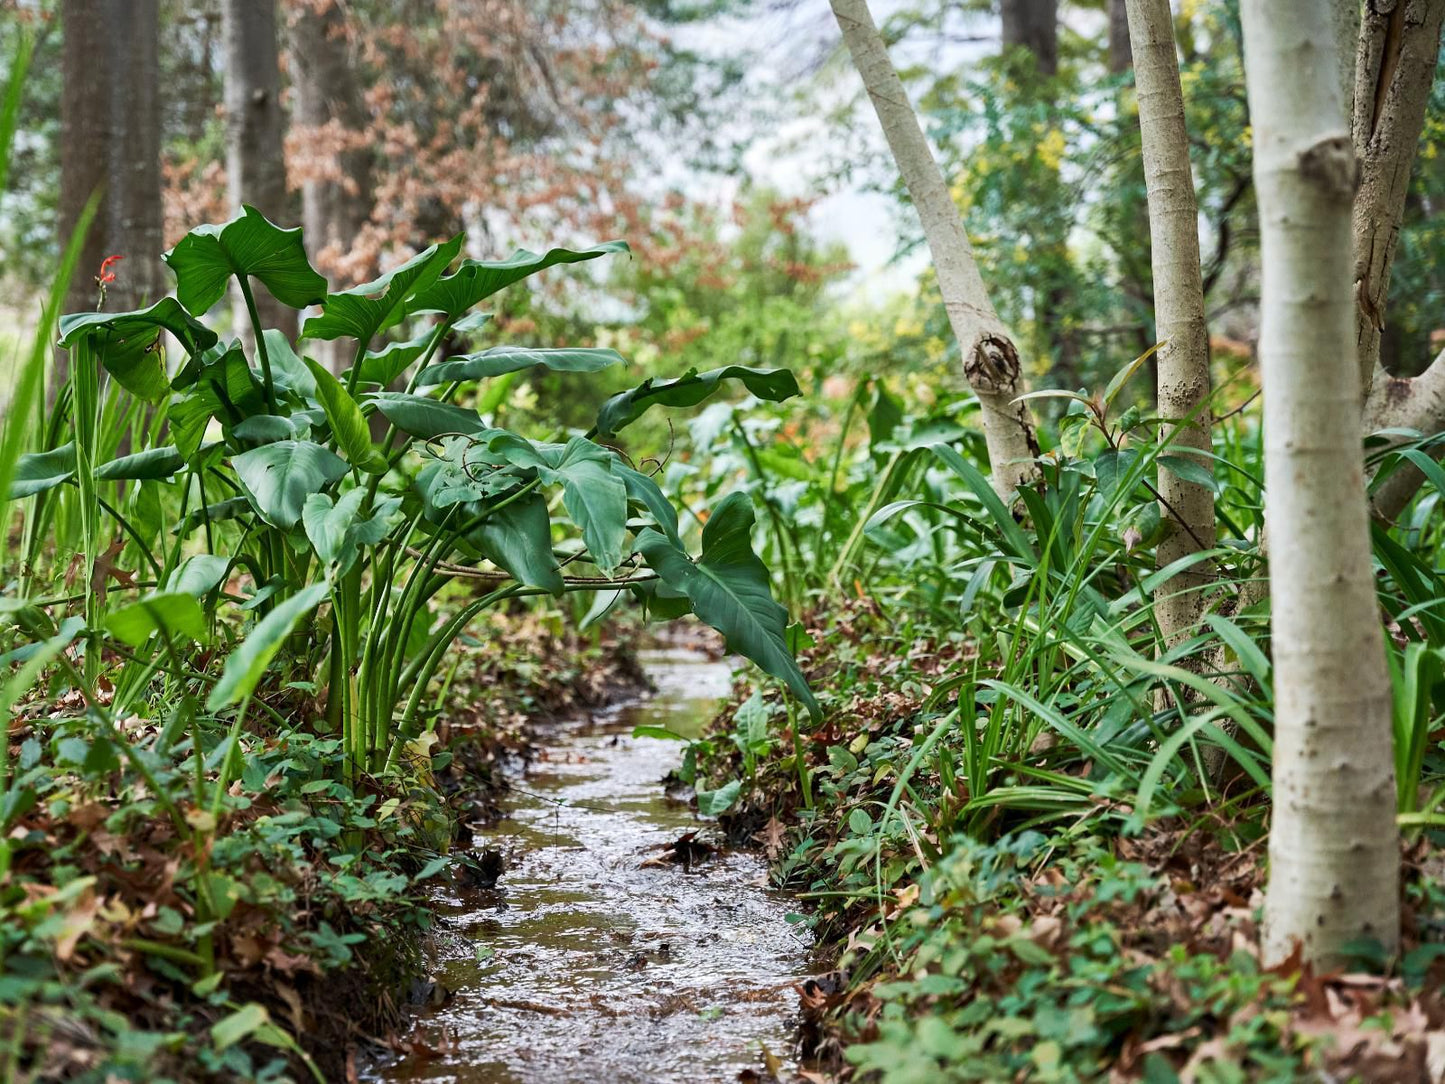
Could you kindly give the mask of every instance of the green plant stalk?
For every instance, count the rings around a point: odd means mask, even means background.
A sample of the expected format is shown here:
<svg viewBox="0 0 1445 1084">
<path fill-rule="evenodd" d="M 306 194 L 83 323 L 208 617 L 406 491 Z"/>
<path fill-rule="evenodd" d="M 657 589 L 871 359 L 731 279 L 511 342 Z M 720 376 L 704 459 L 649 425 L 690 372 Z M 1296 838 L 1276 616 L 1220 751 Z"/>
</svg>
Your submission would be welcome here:
<svg viewBox="0 0 1445 1084">
<path fill-rule="evenodd" d="M 277 404 L 269 353 L 264 340 L 263 330 L 248 275 L 237 273 L 236 278 L 244 301 L 252 328 L 256 352 L 262 368 L 265 400 L 271 413 L 277 413 Z"/>
</svg>

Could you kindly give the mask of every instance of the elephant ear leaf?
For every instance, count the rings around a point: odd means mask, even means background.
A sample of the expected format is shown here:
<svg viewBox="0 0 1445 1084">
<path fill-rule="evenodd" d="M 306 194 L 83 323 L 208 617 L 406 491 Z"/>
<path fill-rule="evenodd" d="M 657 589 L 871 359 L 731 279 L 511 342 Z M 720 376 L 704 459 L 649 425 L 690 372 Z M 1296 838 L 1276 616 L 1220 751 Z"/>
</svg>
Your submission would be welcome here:
<svg viewBox="0 0 1445 1084">
<path fill-rule="evenodd" d="M 84 343 L 90 352 L 121 386 L 137 397 L 150 402 L 158 402 L 172 389 L 165 368 L 162 334 L 168 330 L 192 357 L 199 356 L 218 342 L 216 334 L 188 314 L 174 298 L 164 298 L 150 308 L 126 313 L 90 312 L 63 316 L 60 321 L 60 346 L 69 349 Z"/>
<path fill-rule="evenodd" d="M 306 322 L 302 337 L 327 340 L 349 337 L 364 343 L 399 323 L 405 316 L 407 302 L 417 293 L 430 287 L 459 253 L 464 238 L 459 235 L 448 242 L 432 246 L 373 281 L 326 296 L 322 313 Z"/>
<path fill-rule="evenodd" d="M 454 321 L 478 303 L 507 286 L 554 265 L 575 263 L 590 260 L 610 253 L 629 252 L 627 245 L 621 241 L 609 241 L 581 251 L 559 248 L 551 249 L 543 255 L 519 249 L 508 260 L 492 262 L 465 260 L 453 274 L 443 277 L 411 299 L 406 306 L 407 314 L 440 313 Z"/>
<path fill-rule="evenodd" d="M 675 380 L 658 382 L 651 379 L 632 389 L 614 396 L 605 402 L 599 413 L 596 426 L 598 432 L 605 440 L 615 436 L 621 429 L 635 421 L 652 406 L 690 407 L 699 404 L 718 391 L 724 381 L 737 380 L 753 395 L 760 399 L 777 402 L 796 396 L 800 391 L 793 373 L 785 369 L 763 369 L 732 365 L 701 373 L 694 370 Z"/>
<path fill-rule="evenodd" d="M 252 504 L 267 523 L 284 530 L 294 528 L 300 520 L 308 497 L 340 479 L 347 471 L 347 464 L 324 446 L 308 441 L 282 440 L 233 456 L 232 465 Z"/>
<path fill-rule="evenodd" d="M 551 524 L 546 501 L 539 494 L 533 493 L 491 513 L 471 537 L 485 556 L 504 569 L 518 581 L 528 586 L 539 587 L 560 598 L 564 590 L 564 580 L 552 549 Z"/>
<path fill-rule="evenodd" d="M 163 257 L 177 277 L 177 295 L 182 306 L 195 317 L 204 314 L 224 296 L 229 278 L 247 276 L 257 278 L 280 303 L 297 309 L 322 302 L 326 296 L 327 281 L 309 264 L 303 244 L 301 228 L 283 229 L 270 222 L 254 207 L 244 206 L 241 214 L 224 225 L 208 224 L 194 229 Z"/>
<path fill-rule="evenodd" d="M 770 675 L 782 680 L 817 719 L 822 711 L 786 643 L 787 611 L 772 598 L 769 572 L 750 547 L 755 516 L 748 496 L 735 492 L 718 505 L 704 527 L 701 554 L 696 561 L 661 533 L 650 528 L 639 535 L 635 547 L 666 585 L 686 595 L 698 617 L 724 635 L 729 649 L 748 657 Z"/>
</svg>

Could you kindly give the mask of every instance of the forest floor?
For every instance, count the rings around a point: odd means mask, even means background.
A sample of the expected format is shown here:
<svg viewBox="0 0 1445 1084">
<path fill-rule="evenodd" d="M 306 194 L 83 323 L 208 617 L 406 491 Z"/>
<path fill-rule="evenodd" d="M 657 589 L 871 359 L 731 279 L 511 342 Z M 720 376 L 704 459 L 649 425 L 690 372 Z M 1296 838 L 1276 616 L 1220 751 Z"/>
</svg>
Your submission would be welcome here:
<svg viewBox="0 0 1445 1084">
<path fill-rule="evenodd" d="M 742 679 L 703 748 L 700 782 L 745 778 L 738 803 L 722 817 L 733 838 L 765 852 L 775 881 L 806 900 L 818 949 L 818 976 L 800 986 L 809 1082 L 874 1078 L 892 1084 L 1001 1080 L 1198 1082 L 1319 1080 L 1435 1084 L 1445 1078 L 1445 869 L 1424 840 L 1406 853 L 1405 942 L 1396 962 L 1373 958 L 1365 945 L 1357 966 L 1323 975 L 1297 963 L 1266 969 L 1256 955 L 1265 838 L 1258 796 L 1198 805 L 1190 814 L 1140 822 L 1126 801 L 1097 800 L 1084 814 L 1050 815 L 1045 796 L 1034 811 L 1003 810 L 966 826 L 956 818 L 967 784 L 915 756 L 934 724 L 926 708 L 939 680 L 973 651 L 969 642 L 913 638 L 866 601 L 811 615 L 807 623 L 815 646 L 801 656 L 826 709 L 822 727 L 796 722 L 796 733 L 748 753 L 737 737 L 759 701 L 781 711 L 776 694 Z"/>
<path fill-rule="evenodd" d="M 246 786 L 259 796 L 244 814 L 219 827 L 208 861 L 212 891 L 225 903 L 216 929 L 197 926 L 175 884 L 182 867 L 198 860 L 190 837 L 178 831 L 144 792 L 105 803 L 71 801 L 76 772 L 93 777 L 115 753 L 73 738 L 51 768 L 22 720 L 10 732 L 19 749 L 17 770 L 43 797 L 19 817 L 10 838 L 16 856 L 3 881 L 12 914 L 0 933 L 6 1003 L 22 1006 L 0 1017 L 6 1049 L 3 1080 L 25 1065 L 39 1079 L 284 1080 L 302 1066 L 289 1035 L 302 1037 L 315 1073 L 327 1079 L 354 1079 L 358 1054 L 410 1031 L 410 1006 L 428 995 L 423 947 L 434 922 L 430 892 L 444 880 L 464 883 L 487 875 L 486 856 L 469 852 L 472 826 L 493 817 L 511 765 L 531 756 L 536 729 L 548 720 L 637 694 L 645 684 L 628 637 L 582 638 L 553 615 L 525 611 L 496 617 L 459 646 L 445 710 L 429 748 L 430 766 L 400 800 L 380 802 L 380 787 L 351 791 L 331 782 L 327 769 L 334 739 L 297 730 L 249 747 Z M 36 699 L 33 710 L 63 713 L 78 706 Z"/>
</svg>

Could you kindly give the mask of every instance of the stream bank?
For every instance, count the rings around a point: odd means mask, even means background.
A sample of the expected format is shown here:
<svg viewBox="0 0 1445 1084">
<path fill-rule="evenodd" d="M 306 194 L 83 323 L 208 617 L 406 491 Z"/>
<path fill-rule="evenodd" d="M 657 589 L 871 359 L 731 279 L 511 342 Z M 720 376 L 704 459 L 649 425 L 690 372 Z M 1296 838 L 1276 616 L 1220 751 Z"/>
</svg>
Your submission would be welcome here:
<svg viewBox="0 0 1445 1084">
<path fill-rule="evenodd" d="M 711 849 L 722 838 L 659 783 L 681 761 L 681 743 L 632 735 L 637 726 L 664 727 L 689 738 L 700 734 L 730 690 L 731 669 L 696 652 L 674 649 L 643 654 L 642 662 L 657 691 L 647 700 L 587 713 L 562 724 L 503 802 L 504 818 L 474 834 L 478 853 L 499 852 L 506 869 L 496 887 L 452 888 L 438 901 L 437 1006 L 421 1014 L 409 1055 L 375 1077 L 387 1083 L 524 1084 L 589 1080 L 617 1082 L 727 1081 L 785 1066 L 793 1039 L 797 999 L 792 986 L 808 969 L 809 942 L 802 928 L 788 923 L 788 898 L 769 889 L 765 862 L 754 854 Z"/>
</svg>

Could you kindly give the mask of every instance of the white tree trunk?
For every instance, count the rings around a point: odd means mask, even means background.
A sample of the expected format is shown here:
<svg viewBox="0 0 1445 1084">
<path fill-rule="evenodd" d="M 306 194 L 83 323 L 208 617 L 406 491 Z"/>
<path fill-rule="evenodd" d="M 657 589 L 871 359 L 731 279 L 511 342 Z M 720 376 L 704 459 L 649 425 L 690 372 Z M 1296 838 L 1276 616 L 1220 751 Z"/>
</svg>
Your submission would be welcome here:
<svg viewBox="0 0 1445 1084">
<path fill-rule="evenodd" d="M 1271 534 L 1276 715 L 1269 884 L 1266 897 L 1263 952 L 1268 963 L 1281 962 L 1299 944 L 1306 959 L 1328 965 L 1339 961 L 1348 942 L 1372 936 L 1392 952 L 1398 940 L 1398 836 L 1396 828 L 1389 690 L 1372 571 L 1359 432 L 1360 382 L 1353 343 L 1354 313 L 1350 211 L 1358 172 L 1343 106 L 1329 0 L 1243 0 L 1247 90 L 1254 129 L 1254 169 L 1262 242 L 1262 322 L 1259 352 L 1265 387 L 1266 513 Z"/>
<path fill-rule="evenodd" d="M 1022 484 L 1037 477 L 1037 444 L 1033 417 L 1026 404 L 1015 401 L 1025 390 L 1017 349 L 989 299 L 959 213 L 868 8 L 866 0 L 830 0 L 846 44 L 872 102 L 905 185 L 920 216 L 950 324 L 961 348 L 967 380 L 980 401 L 994 488 L 1007 501 Z"/>
<path fill-rule="evenodd" d="M 1200 264 L 1197 203 L 1192 175 L 1182 93 L 1169 0 L 1126 0 L 1136 85 L 1149 214 L 1156 336 L 1165 343 L 1158 352 L 1157 400 L 1159 416 L 1172 424 L 1161 429 L 1161 438 L 1172 438 L 1169 454 L 1184 456 L 1212 474 L 1212 460 L 1189 452 L 1211 452 L 1210 357 Z M 1185 480 L 1165 466 L 1158 471 L 1162 518 L 1173 527 L 1156 549 L 1159 568 L 1214 546 L 1216 537 L 1214 495 L 1208 487 Z M 1155 614 L 1166 643 L 1173 645 L 1193 633 L 1206 603 L 1205 589 L 1214 578 L 1212 566 L 1204 563 L 1168 580 L 1155 593 Z"/>
</svg>

